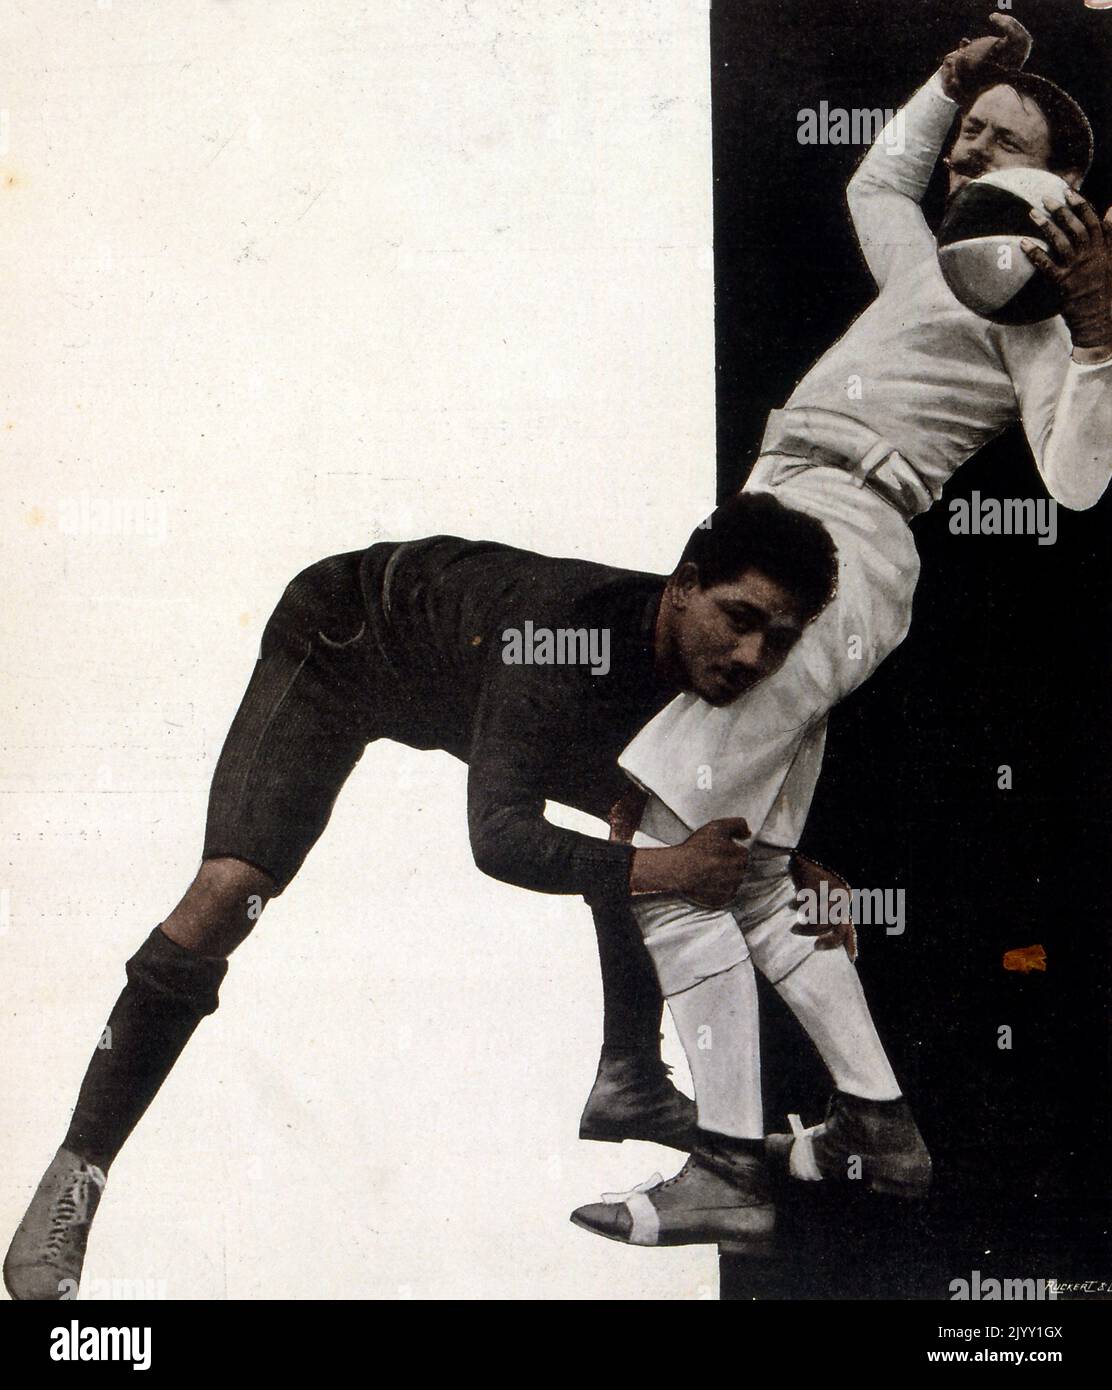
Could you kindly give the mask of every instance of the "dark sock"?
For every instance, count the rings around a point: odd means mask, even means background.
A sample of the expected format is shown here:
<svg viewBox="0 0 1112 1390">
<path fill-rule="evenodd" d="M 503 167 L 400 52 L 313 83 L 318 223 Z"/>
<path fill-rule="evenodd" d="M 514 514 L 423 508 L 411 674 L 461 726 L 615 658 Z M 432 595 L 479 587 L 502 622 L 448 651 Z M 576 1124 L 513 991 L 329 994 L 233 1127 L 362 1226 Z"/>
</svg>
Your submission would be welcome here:
<svg viewBox="0 0 1112 1390">
<path fill-rule="evenodd" d="M 157 927 L 126 965 L 127 983 L 111 1012 L 105 1034 L 86 1071 L 64 1146 L 106 1171 L 151 1102 L 202 1018 L 217 1010 L 219 986 L 227 970 L 227 960 L 203 957 L 176 944 Z"/>
<path fill-rule="evenodd" d="M 604 1010 L 603 1051 L 612 1054 L 624 1054 L 634 1051 L 650 1051 L 659 1058 L 663 1000 L 654 968 L 628 903 L 593 904 L 593 912 L 602 978 Z"/>
<path fill-rule="evenodd" d="M 765 1142 L 763 1138 L 742 1138 L 729 1136 L 700 1128 L 696 1132 L 696 1148 L 706 1152 L 711 1152 L 727 1156 L 744 1155 L 763 1157 L 765 1149 Z"/>
<path fill-rule="evenodd" d="M 878 1100 L 856 1096 L 851 1093 L 839 1090 L 834 1094 L 849 1102 L 859 1111 L 877 1114 L 890 1113 L 893 1108 L 903 1106 L 907 1103 L 903 1094 L 897 1097 L 883 1100 Z"/>
</svg>

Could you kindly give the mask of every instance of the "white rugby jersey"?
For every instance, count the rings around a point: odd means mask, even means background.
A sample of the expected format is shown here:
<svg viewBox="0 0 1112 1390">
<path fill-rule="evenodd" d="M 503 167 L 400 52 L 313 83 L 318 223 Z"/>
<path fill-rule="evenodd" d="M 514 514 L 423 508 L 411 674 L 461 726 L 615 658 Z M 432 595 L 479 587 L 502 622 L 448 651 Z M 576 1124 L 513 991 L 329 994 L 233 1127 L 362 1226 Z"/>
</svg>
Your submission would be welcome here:
<svg viewBox="0 0 1112 1390">
<path fill-rule="evenodd" d="M 912 511 L 923 511 L 938 498 L 946 481 L 966 459 L 1019 418 L 1048 492 L 1064 506 L 1083 510 L 1098 501 L 1112 475 L 1112 362 L 1083 366 L 1072 361 L 1070 336 L 1061 316 L 1028 326 L 1002 326 L 980 318 L 960 304 L 945 284 L 938 263 L 935 239 L 919 206 L 957 111 L 936 74 L 912 98 L 868 152 L 848 186 L 848 200 L 858 239 L 880 293 L 799 384 L 781 413 L 774 411 L 764 449 L 773 449 L 784 433 L 808 436 L 820 447 L 827 432 L 835 449 L 847 416 L 900 453 L 912 469 Z"/>
</svg>

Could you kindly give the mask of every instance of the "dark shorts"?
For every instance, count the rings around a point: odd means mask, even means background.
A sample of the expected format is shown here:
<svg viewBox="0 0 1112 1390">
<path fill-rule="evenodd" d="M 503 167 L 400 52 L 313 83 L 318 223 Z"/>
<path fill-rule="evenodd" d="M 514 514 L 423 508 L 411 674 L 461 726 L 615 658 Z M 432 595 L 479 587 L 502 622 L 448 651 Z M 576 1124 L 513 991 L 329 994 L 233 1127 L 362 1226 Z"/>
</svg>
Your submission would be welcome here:
<svg viewBox="0 0 1112 1390">
<path fill-rule="evenodd" d="M 328 557 L 305 570 L 288 585 L 263 632 L 259 658 L 220 754 L 210 791 L 203 857 L 234 857 L 259 867 L 275 880 L 277 893 L 284 890 L 325 828 L 339 792 L 369 742 L 386 734 L 386 711 L 398 706 L 399 694 L 371 636 L 360 570 L 368 551 Z"/>
</svg>

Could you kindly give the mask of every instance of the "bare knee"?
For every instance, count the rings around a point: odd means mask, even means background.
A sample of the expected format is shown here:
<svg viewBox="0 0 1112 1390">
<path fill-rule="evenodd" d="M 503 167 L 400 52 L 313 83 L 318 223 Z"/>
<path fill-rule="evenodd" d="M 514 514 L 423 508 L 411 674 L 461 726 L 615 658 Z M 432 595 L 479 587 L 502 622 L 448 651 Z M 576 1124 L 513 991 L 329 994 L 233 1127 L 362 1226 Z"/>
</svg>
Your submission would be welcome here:
<svg viewBox="0 0 1112 1390">
<path fill-rule="evenodd" d="M 206 859 L 182 899 L 162 925 L 163 933 L 185 948 L 207 956 L 226 956 L 247 937 L 275 889 L 275 883 L 266 873 L 243 861 L 230 858 Z"/>
</svg>

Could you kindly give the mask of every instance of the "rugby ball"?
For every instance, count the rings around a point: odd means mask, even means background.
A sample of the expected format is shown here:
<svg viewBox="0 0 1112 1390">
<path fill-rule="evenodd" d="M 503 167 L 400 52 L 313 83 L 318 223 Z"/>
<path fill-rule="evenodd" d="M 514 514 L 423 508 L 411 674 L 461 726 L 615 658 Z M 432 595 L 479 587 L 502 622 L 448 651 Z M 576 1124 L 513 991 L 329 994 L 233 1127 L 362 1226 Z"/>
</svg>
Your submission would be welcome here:
<svg viewBox="0 0 1112 1390">
<path fill-rule="evenodd" d="M 956 298 L 978 316 L 1007 325 L 1029 324 L 1047 319 L 1060 312 L 1060 295 L 1056 286 L 1036 270 L 1019 243 L 1025 237 L 1050 250 L 1029 214 L 1032 208 L 1044 211 L 1044 196 L 1064 203 L 1069 187 L 1061 177 L 1044 169 L 1010 168 L 989 173 L 969 182 L 951 200 L 937 236 L 939 266 L 947 285 Z"/>
</svg>

